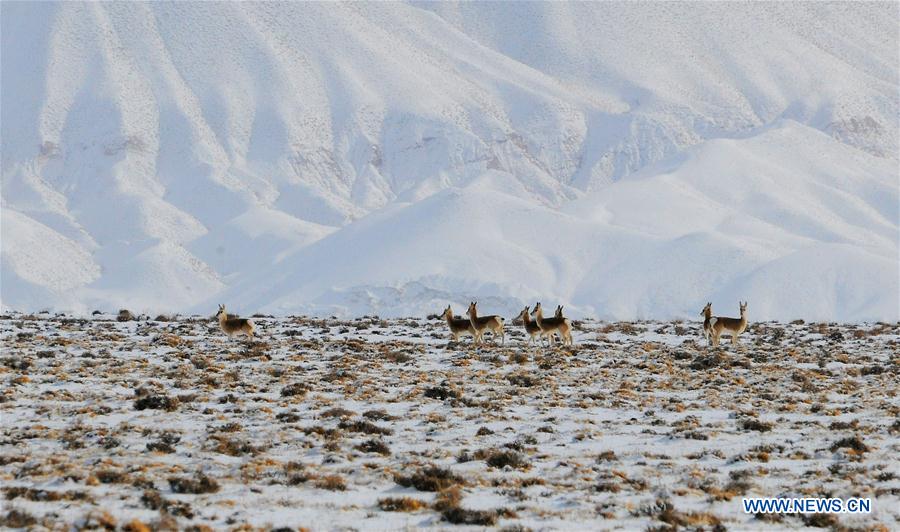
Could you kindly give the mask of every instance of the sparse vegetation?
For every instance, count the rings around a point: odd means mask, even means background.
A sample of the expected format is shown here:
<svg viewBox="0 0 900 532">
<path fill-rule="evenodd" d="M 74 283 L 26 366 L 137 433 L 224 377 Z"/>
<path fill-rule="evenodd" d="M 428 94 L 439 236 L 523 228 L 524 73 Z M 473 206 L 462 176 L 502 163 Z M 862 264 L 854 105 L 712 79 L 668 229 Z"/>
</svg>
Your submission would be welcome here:
<svg viewBox="0 0 900 532">
<path fill-rule="evenodd" d="M 4 420 L 0 466 L 6 503 L 0 524 L 30 522 L 27 528 L 88 526 L 126 530 L 177 529 L 237 529 L 253 522 L 235 493 L 246 494 L 268 510 L 306 498 L 314 491 L 332 501 L 334 515 L 363 510 L 375 528 L 405 517 L 387 512 L 422 512 L 409 518 L 434 525 L 523 529 L 509 519 L 555 519 L 574 528 L 593 528 L 588 513 L 613 527 L 636 527 L 646 530 L 757 528 L 768 525 L 845 527 L 822 517 L 727 515 L 723 508 L 750 494 L 791 492 L 804 485 L 803 496 L 829 496 L 851 484 L 882 507 L 897 498 L 891 442 L 900 432 L 895 387 L 890 386 L 900 325 L 755 324 L 735 351 L 726 340 L 718 351 L 706 347 L 696 323 L 582 324 L 575 351 L 518 348 L 525 335 L 510 326 L 506 346 L 488 345 L 481 351 L 446 344 L 446 326 L 417 320 L 271 318 L 259 324 L 258 353 L 245 341 L 230 341 L 206 319 L 173 317 L 169 322 L 88 320 L 45 314 L 0 319 L 6 344 L 0 363 L 8 386 L 0 391 Z M 587 513 L 569 513 L 554 505 L 562 495 Z M 136 521 L 118 507 L 152 512 L 152 518 Z M 858 516 L 859 527 L 878 527 L 877 517 Z M 485 507 L 484 500 L 510 501 L 508 508 Z M 392 362 L 393 353 L 411 357 L 403 363 Z M 838 330 L 844 341 L 827 338 Z M 651 502 L 665 492 L 673 498 Z M 65 504 L 67 513 L 52 514 Z"/>
<path fill-rule="evenodd" d="M 388 445 L 381 440 L 370 439 L 356 446 L 356 449 L 366 453 L 375 453 L 387 456 L 391 454 Z"/>
<path fill-rule="evenodd" d="M 428 507 L 427 503 L 420 500 L 409 497 L 402 497 L 396 498 L 391 497 L 378 500 L 378 506 L 382 511 L 399 512 L 414 512 Z"/>
<path fill-rule="evenodd" d="M 489 466 L 499 468 L 510 467 L 516 469 L 528 469 L 530 465 L 521 453 L 510 450 L 489 450 L 487 451 L 480 451 L 480 455 L 483 456 L 485 461 Z M 480 456 L 477 453 L 476 457 Z"/>
<path fill-rule="evenodd" d="M 740 427 L 744 430 L 750 431 L 765 432 L 770 432 L 775 424 L 771 423 L 763 422 L 757 419 L 753 418 L 748 418 L 740 421 Z"/>
<path fill-rule="evenodd" d="M 465 482 L 463 478 L 453 473 L 448 469 L 435 466 L 429 466 L 418 471 L 410 475 L 405 475 L 399 474 L 394 476 L 394 481 L 401 486 L 412 487 L 420 491 L 437 492 L 458 485 L 464 485 Z"/>
<path fill-rule="evenodd" d="M 368 434 L 389 435 L 394 434 L 392 430 L 388 428 L 378 426 L 366 420 L 343 420 L 339 423 L 338 428 L 345 430 L 349 432 L 354 432 Z"/>
<path fill-rule="evenodd" d="M 333 491 L 345 491 L 347 488 L 344 478 L 338 475 L 327 475 L 317 479 L 314 485 L 318 488 Z"/>
<path fill-rule="evenodd" d="M 454 399 L 460 399 L 462 395 L 459 391 L 444 385 L 441 386 L 431 387 L 425 390 L 424 395 L 426 397 L 441 400 L 445 400 L 449 398 Z"/>
<path fill-rule="evenodd" d="M 217 481 L 198 471 L 193 477 L 169 477 L 168 482 L 170 487 L 174 493 L 202 494 L 209 493 L 214 493 L 219 491 L 220 487 Z"/>
<path fill-rule="evenodd" d="M 281 391 L 281 397 L 304 397 L 309 390 L 307 386 L 301 383 L 295 383 L 284 387 Z"/>
</svg>

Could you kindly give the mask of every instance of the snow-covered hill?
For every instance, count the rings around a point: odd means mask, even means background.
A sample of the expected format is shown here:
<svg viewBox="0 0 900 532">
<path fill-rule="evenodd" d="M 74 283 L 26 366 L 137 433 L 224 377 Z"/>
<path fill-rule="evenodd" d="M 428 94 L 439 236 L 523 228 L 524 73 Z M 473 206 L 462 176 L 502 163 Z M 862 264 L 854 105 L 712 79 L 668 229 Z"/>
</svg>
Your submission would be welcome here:
<svg viewBox="0 0 900 532">
<path fill-rule="evenodd" d="M 733 311 L 739 298 L 749 300 L 753 318 L 900 319 L 898 256 L 898 5 L 892 4 L 681 5 L 594 3 L 352 3 L 2 3 L 2 306 L 83 310 L 123 306 L 142 311 L 202 311 L 223 300 L 233 310 L 386 315 L 421 314 L 476 297 L 504 313 L 537 299 L 567 304 L 572 313 L 620 318 L 689 316 L 710 299 L 718 312 Z"/>
</svg>

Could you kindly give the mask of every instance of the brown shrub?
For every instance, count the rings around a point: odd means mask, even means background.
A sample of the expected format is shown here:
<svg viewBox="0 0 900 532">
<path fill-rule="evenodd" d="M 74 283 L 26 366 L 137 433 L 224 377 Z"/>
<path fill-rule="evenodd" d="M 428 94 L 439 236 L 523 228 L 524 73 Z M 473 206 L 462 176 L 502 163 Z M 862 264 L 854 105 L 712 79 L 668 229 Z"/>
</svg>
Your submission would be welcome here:
<svg viewBox="0 0 900 532">
<path fill-rule="evenodd" d="M 351 432 L 355 432 L 369 434 L 389 435 L 393 434 L 392 429 L 380 427 L 370 422 L 363 420 L 349 421 L 351 420 L 343 420 L 339 423 L 338 428 Z"/>
<path fill-rule="evenodd" d="M 336 407 L 324 411 L 319 414 L 321 417 L 332 418 L 341 418 L 356 416 L 355 412 L 340 407 Z"/>
<path fill-rule="evenodd" d="M 294 383 L 283 388 L 280 393 L 282 397 L 298 397 L 303 398 L 310 389 L 304 384 L 300 383 Z"/>
<path fill-rule="evenodd" d="M 185 493 L 192 494 L 215 493 L 219 491 L 220 487 L 215 480 L 198 471 L 193 478 L 187 477 L 171 477 L 167 480 L 173 492 L 182 494 Z"/>
<path fill-rule="evenodd" d="M 383 409 L 376 410 L 370 410 L 363 413 L 362 416 L 368 419 L 372 420 L 376 420 L 391 421 L 396 419 L 396 417 L 389 414 Z"/>
<path fill-rule="evenodd" d="M 479 452 L 476 456 L 480 454 L 484 457 L 485 462 L 491 467 L 502 468 L 509 466 L 516 469 L 529 469 L 530 465 L 524 457 L 520 453 L 510 450 L 490 450 L 483 453 Z"/>
<path fill-rule="evenodd" d="M 382 440 L 370 439 L 356 446 L 355 449 L 368 453 L 375 453 L 387 456 L 391 454 L 388 445 L 383 442 Z"/>
<path fill-rule="evenodd" d="M 178 399 L 163 394 L 161 395 L 145 395 L 134 401 L 134 408 L 138 410 L 153 409 L 160 409 L 168 411 L 173 411 L 177 409 L 179 405 Z"/>
<path fill-rule="evenodd" d="M 860 453 L 868 452 L 869 448 L 862 441 L 858 436 L 844 438 L 833 443 L 830 449 L 833 452 L 841 448 L 848 448 Z"/>
<path fill-rule="evenodd" d="M 330 490 L 333 491 L 346 491 L 346 484 L 343 478 L 338 475 L 327 475 L 316 480 L 315 485 L 317 488 Z"/>
<path fill-rule="evenodd" d="M 401 512 L 413 512 L 427 507 L 429 505 L 425 502 L 411 497 L 401 497 L 399 498 L 385 498 L 378 501 L 379 508 L 384 511 Z"/>
<path fill-rule="evenodd" d="M 420 491 L 437 492 L 453 486 L 466 484 L 463 478 L 453 473 L 448 469 L 435 466 L 429 466 L 418 471 L 408 476 L 396 474 L 393 480 L 398 484 L 405 487 L 413 487 Z"/>
<path fill-rule="evenodd" d="M 35 525 L 38 521 L 31 515 L 23 510 L 15 509 L 11 509 L 0 521 L 0 525 L 9 528 L 23 528 Z"/>
</svg>

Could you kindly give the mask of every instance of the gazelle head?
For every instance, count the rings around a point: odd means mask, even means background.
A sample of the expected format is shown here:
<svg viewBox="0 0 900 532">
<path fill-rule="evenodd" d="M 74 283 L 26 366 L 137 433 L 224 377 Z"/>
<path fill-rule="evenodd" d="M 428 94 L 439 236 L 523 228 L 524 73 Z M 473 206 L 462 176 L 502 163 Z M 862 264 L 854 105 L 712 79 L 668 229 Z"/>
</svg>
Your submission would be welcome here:
<svg viewBox="0 0 900 532">
<path fill-rule="evenodd" d="M 529 306 L 525 306 L 521 312 L 516 316 L 515 320 L 522 319 L 522 320 L 527 322 L 528 320 L 530 307 Z"/>
<path fill-rule="evenodd" d="M 469 303 L 469 305 L 468 309 L 466 313 L 467 316 L 473 317 L 477 315 L 477 303 L 473 301 Z"/>
<path fill-rule="evenodd" d="M 703 316 L 707 316 L 711 314 L 711 302 L 708 302 L 702 310 L 701 309 L 700 315 Z"/>
<path fill-rule="evenodd" d="M 555 312 L 555 316 L 558 318 L 561 318 L 562 316 L 563 306 L 561 305 L 559 305 L 556 310 Z"/>
<path fill-rule="evenodd" d="M 439 317 L 443 319 L 452 318 L 452 312 L 451 307 L 449 304 L 448 306 Z"/>
<path fill-rule="evenodd" d="M 225 305 L 224 304 L 220 304 L 218 308 L 218 312 L 216 313 L 215 317 L 218 318 L 222 316 L 226 316 L 227 317 Z"/>
<path fill-rule="evenodd" d="M 536 316 L 538 314 L 542 312 L 541 307 L 541 303 L 537 302 L 534 307 L 534 308 L 531 313 L 532 316 Z"/>
<path fill-rule="evenodd" d="M 746 301 L 744 302 L 739 302 L 740 307 L 740 311 L 742 318 L 745 314 L 747 309 L 747 303 Z"/>
</svg>

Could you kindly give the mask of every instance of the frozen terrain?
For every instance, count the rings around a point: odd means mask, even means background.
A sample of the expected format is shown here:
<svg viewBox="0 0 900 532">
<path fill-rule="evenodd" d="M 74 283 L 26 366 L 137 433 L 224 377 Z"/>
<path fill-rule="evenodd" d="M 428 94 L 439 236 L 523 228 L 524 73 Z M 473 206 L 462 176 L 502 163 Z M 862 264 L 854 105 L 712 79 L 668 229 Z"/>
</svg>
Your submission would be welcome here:
<svg viewBox="0 0 900 532">
<path fill-rule="evenodd" d="M 2 308 L 30 311 L 129 308 L 145 312 L 208 312 L 223 300 L 242 312 L 401 316 L 422 314 L 478 296 L 509 312 L 538 297 L 563 301 L 574 315 L 613 319 L 687 317 L 709 300 L 722 310 L 748 299 L 754 318 L 855 321 L 900 319 L 898 152 L 900 5 L 893 3 L 688 4 L 536 2 L 510 7 L 502 3 L 271 3 L 231 2 L 63 3 L 6 1 L 1 3 Z"/>
<path fill-rule="evenodd" d="M 3 500 L 0 527 L 46 526 L 55 529 L 185 530 L 307 528 L 315 530 L 480 528 L 490 524 L 510 530 L 748 530 L 820 527 L 835 530 L 887 530 L 900 528 L 900 406 L 897 402 L 900 331 L 897 324 L 756 323 L 741 337 L 739 346 L 712 352 L 700 338 L 697 322 L 578 322 L 574 349 L 525 348 L 520 327 L 511 326 L 506 347 L 447 343 L 445 324 L 436 320 L 257 318 L 258 338 L 252 342 L 227 339 L 207 317 L 116 322 L 113 316 L 24 315 L 1 315 L 0 476 Z M 742 496 L 872 498 L 872 514 L 754 516 L 740 511 Z"/>
</svg>

